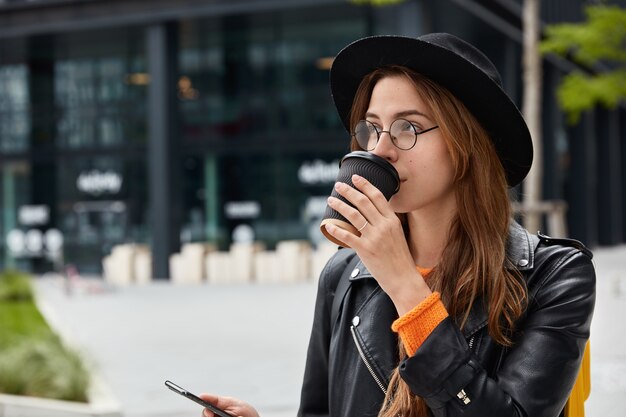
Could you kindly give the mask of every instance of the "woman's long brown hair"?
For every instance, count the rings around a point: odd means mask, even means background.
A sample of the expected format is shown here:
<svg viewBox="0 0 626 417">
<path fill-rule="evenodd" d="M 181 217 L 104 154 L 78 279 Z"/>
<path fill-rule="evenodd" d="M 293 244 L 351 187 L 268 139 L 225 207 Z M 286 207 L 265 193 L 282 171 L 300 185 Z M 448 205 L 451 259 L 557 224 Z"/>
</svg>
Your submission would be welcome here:
<svg viewBox="0 0 626 417">
<path fill-rule="evenodd" d="M 509 264 L 506 255 L 506 242 L 511 214 L 511 210 L 505 173 L 491 140 L 487 133 L 462 103 L 446 89 L 427 78 L 405 67 L 392 66 L 375 70 L 363 79 L 356 93 L 350 117 L 350 126 L 355 126 L 358 120 L 363 119 L 368 108 L 373 88 L 380 79 L 388 77 L 406 77 L 415 87 L 419 95 L 428 107 L 446 142 L 455 168 L 455 183 L 457 212 L 450 226 L 448 240 L 440 261 L 429 277 L 428 283 L 432 290 L 440 292 L 442 300 L 450 315 L 462 329 L 474 302 L 484 302 L 488 310 L 488 330 L 491 337 L 504 347 L 512 344 L 511 336 L 515 323 L 523 313 L 527 302 L 527 290 L 522 279 Z M 396 368 L 391 378 L 384 405 L 378 417 L 428 417 L 427 405 L 420 397 L 413 395 Z M 403 344 L 399 342 L 400 362 L 407 356 Z M 360 149 L 354 138 L 351 145 L 353 150 Z"/>
</svg>

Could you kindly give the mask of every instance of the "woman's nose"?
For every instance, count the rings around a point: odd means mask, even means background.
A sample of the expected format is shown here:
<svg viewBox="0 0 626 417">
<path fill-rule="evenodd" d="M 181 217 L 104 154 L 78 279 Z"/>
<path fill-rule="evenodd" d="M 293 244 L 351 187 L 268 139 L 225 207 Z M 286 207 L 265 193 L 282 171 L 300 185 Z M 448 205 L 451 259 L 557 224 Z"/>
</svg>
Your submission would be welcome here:
<svg viewBox="0 0 626 417">
<path fill-rule="evenodd" d="M 378 140 L 375 147 L 371 152 L 376 155 L 385 159 L 390 160 L 394 160 L 397 158 L 397 154 L 398 148 L 394 145 L 389 131 L 381 131 Z"/>
</svg>

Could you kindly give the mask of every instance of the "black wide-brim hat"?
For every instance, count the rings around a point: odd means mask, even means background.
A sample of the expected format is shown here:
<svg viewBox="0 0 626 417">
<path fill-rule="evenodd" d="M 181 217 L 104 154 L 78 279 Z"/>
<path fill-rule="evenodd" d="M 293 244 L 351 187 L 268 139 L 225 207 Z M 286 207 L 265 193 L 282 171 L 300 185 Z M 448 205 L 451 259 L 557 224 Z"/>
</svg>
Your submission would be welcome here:
<svg viewBox="0 0 626 417">
<path fill-rule="evenodd" d="M 532 140 L 526 123 L 519 110 L 502 88 L 500 77 L 493 63 L 480 51 L 466 42 L 452 35 L 445 33 L 433 33 L 415 38 L 396 36 L 376 36 L 360 39 L 347 46 L 336 56 L 330 71 L 330 84 L 333 99 L 344 126 L 350 132 L 349 120 L 350 110 L 358 87 L 364 76 L 378 68 L 393 65 L 405 66 L 427 77 L 447 89 L 461 101 L 477 119 L 490 136 L 504 168 L 509 186 L 515 186 L 523 180 L 530 169 L 533 158 Z"/>
</svg>

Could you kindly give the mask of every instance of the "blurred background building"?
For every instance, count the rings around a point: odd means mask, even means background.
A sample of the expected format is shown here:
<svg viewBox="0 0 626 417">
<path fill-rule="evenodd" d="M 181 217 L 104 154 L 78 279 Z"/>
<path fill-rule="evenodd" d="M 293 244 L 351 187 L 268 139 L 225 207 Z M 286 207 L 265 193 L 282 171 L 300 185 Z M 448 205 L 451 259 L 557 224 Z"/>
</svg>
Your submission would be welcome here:
<svg viewBox="0 0 626 417">
<path fill-rule="evenodd" d="M 119 243 L 143 243 L 151 248 L 154 277 L 169 277 L 169 257 L 188 242 L 208 242 L 225 249 L 234 241 L 263 241 L 269 248 L 286 239 L 308 240 L 314 245 L 323 239 L 317 228 L 342 155 L 348 152 L 348 137 L 335 112 L 328 89 L 328 69 L 334 55 L 350 41 L 371 34 L 401 34 L 414 36 L 433 31 L 451 32 L 477 45 L 492 59 L 501 72 L 505 89 L 521 105 L 521 0 L 411 0 L 389 7 L 365 6 L 339 0 L 0 0 L 0 268 L 15 267 L 41 273 L 68 262 L 84 272 L 101 273 L 103 258 Z M 611 245 L 626 241 L 625 108 L 586 113 L 581 124 L 568 127 L 553 92 L 562 75 L 575 68 L 569 61 L 547 57 L 544 61 L 543 137 L 544 141 L 544 198 L 566 201 L 568 234 L 590 245 Z M 584 0 L 543 0 L 541 16 L 545 23 L 582 20 Z"/>
</svg>

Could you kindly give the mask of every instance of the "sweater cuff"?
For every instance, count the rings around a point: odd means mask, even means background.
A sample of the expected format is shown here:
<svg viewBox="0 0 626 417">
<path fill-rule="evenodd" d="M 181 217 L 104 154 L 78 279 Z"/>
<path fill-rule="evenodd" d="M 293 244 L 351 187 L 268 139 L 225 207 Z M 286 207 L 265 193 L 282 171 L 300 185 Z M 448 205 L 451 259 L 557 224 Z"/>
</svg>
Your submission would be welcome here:
<svg viewBox="0 0 626 417">
<path fill-rule="evenodd" d="M 412 356 L 440 322 L 448 316 L 448 313 L 440 298 L 439 292 L 434 292 L 410 311 L 394 321 L 392 325 L 392 330 L 398 333 L 402 341 L 408 355 Z"/>
</svg>

